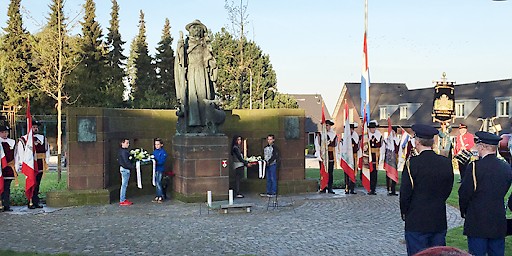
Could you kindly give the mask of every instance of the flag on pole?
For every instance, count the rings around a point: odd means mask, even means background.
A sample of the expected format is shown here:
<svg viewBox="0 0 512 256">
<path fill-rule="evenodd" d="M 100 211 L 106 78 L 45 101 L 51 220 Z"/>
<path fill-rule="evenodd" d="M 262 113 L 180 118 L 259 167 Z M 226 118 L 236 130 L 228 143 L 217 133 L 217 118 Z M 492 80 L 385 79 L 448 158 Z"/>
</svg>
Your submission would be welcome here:
<svg viewBox="0 0 512 256">
<path fill-rule="evenodd" d="M 348 105 L 345 101 L 345 116 L 344 133 L 342 146 L 341 151 L 341 167 L 346 174 L 347 174 L 351 181 L 355 183 L 355 170 L 354 172 L 355 167 L 353 154 L 352 143 L 352 136 L 351 132 L 348 111 Z"/>
<path fill-rule="evenodd" d="M 364 188 L 369 192 L 370 190 L 370 172 L 373 171 L 373 167 L 371 163 L 372 161 L 372 155 L 370 151 L 370 142 L 368 132 L 368 121 L 366 117 L 366 108 L 364 112 L 363 123 L 363 132 L 359 151 L 358 153 L 360 165 L 360 168 L 362 172 L 362 179 L 361 181 Z"/>
<path fill-rule="evenodd" d="M 25 187 L 25 194 L 29 202 L 32 198 L 34 189 L 36 182 L 36 174 L 35 172 L 37 163 L 35 162 L 34 153 L 35 147 L 34 149 L 32 126 L 32 118 L 30 112 L 30 102 L 27 97 L 27 108 L 26 112 L 27 124 L 27 133 L 26 137 L 24 141 L 24 148 L 23 152 L 21 156 L 22 163 L 21 172 L 26 176 Z"/>
<path fill-rule="evenodd" d="M 367 27 L 368 29 L 367 21 L 368 13 L 367 9 L 368 4 L 367 0 L 365 0 L 365 25 L 363 43 L 363 61 L 362 65 L 361 84 L 360 95 L 361 93 L 361 113 L 365 113 L 366 120 L 370 120 L 369 116 L 370 114 L 370 106 L 369 102 L 370 98 L 369 94 L 370 80 L 369 68 L 368 59 L 367 36 Z"/>
<path fill-rule="evenodd" d="M 399 171 L 403 171 L 403 170 L 408 152 L 408 142 L 410 141 L 411 137 L 402 127 L 402 134 L 399 146 L 398 158 L 399 156 L 397 170 Z"/>
<path fill-rule="evenodd" d="M 329 163 L 328 154 L 328 149 L 327 132 L 326 125 L 325 110 L 325 106 L 323 102 L 322 103 L 322 122 L 321 124 L 322 128 L 320 144 L 320 156 L 321 160 L 320 165 L 320 190 L 324 190 L 327 187 L 329 178 L 328 169 L 328 161 Z"/>
<path fill-rule="evenodd" d="M 386 172 L 387 177 L 388 177 L 392 180 L 398 183 L 398 179 L 397 160 L 395 149 L 395 133 L 392 129 L 391 122 L 390 118 L 388 116 L 388 136 L 385 143 L 385 149 L 384 168 Z"/>
</svg>

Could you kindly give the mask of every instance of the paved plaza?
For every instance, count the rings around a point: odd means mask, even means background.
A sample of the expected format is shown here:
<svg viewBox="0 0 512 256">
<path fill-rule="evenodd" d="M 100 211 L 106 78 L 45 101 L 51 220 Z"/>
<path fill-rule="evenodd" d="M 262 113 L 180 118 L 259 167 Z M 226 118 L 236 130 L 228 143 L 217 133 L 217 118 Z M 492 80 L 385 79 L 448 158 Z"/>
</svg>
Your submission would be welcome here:
<svg viewBox="0 0 512 256">
<path fill-rule="evenodd" d="M 388 196 L 380 187 L 377 196 L 367 196 L 360 187 L 357 195 L 346 195 L 338 190 L 336 195 L 313 193 L 278 197 L 278 208 L 267 208 L 268 199 L 254 195 L 249 195 L 242 199 L 235 199 L 235 203 L 251 203 L 255 205 L 250 213 L 242 211 L 235 211 L 225 214 L 217 210 L 208 212 L 204 205 L 183 203 L 178 201 L 167 201 L 162 204 L 151 203 L 152 196 L 132 198 L 135 204 L 129 207 L 121 207 L 116 204 L 96 206 L 85 206 L 56 209 L 48 208 L 29 210 L 24 207 L 16 207 L 14 212 L 0 214 L 0 237 L 7 238 L 1 241 L 0 248 L 18 251 L 34 251 L 48 253 L 67 253 L 85 255 L 346 255 L 406 255 L 406 250 L 403 238 L 403 222 L 400 218 L 398 197 Z M 457 209 L 448 206 L 449 227 L 454 227 L 464 224 Z"/>
</svg>

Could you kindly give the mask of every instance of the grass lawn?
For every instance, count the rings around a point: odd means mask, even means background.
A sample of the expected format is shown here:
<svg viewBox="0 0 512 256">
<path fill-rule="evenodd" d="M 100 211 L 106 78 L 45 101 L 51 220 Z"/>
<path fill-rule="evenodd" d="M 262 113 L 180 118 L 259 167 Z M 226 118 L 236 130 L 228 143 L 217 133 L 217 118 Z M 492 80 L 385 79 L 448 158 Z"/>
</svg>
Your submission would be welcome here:
<svg viewBox="0 0 512 256">
<path fill-rule="evenodd" d="M 463 235 L 463 226 L 448 230 L 446 240 L 447 238 L 447 245 L 456 247 L 467 251 L 467 241 L 466 236 Z M 452 206 L 458 208 L 459 204 L 458 191 L 460 185 L 457 181 L 459 180 L 459 176 L 457 173 L 454 178 L 454 185 L 451 194 L 447 200 L 447 204 Z M 335 188 L 341 188 L 344 183 L 344 177 L 342 169 L 334 169 L 334 179 L 333 183 Z M 311 168 L 306 170 L 306 178 L 319 179 L 319 169 Z M 512 256 L 512 236 L 508 236 L 505 241 L 505 251 L 506 255 Z M 378 186 L 385 186 L 385 171 L 378 171 Z M 512 213 L 507 209 L 507 217 L 512 219 Z M 510 189 L 505 198 L 507 201 L 512 191 Z M 359 180 L 358 181 L 358 186 L 362 186 Z M 399 185 L 397 185 L 397 190 L 399 190 Z M 401 177 L 401 173 L 399 173 L 399 177 Z"/>
<path fill-rule="evenodd" d="M 63 172 L 61 178 L 61 183 L 57 182 L 57 172 L 48 172 L 43 175 L 41 182 L 40 189 L 40 198 L 45 201 L 46 196 L 46 192 L 51 191 L 58 191 L 67 189 L 67 172 Z M 15 187 L 14 180 L 11 184 L 11 205 L 26 205 L 28 202 L 25 196 L 25 176 L 20 173 L 18 177 L 19 185 Z"/>
</svg>

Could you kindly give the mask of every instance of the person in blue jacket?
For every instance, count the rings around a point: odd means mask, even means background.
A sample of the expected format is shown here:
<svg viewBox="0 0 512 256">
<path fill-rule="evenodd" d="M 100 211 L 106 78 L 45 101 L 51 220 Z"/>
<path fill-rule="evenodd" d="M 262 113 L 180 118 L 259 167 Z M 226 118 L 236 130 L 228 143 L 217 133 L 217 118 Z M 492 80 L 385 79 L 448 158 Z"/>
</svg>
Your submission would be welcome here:
<svg viewBox="0 0 512 256">
<path fill-rule="evenodd" d="M 155 149 L 153 153 L 154 159 L 156 162 L 155 178 L 156 188 L 156 196 L 152 201 L 152 202 L 161 203 L 163 202 L 163 197 L 164 197 L 162 185 L 162 180 L 163 174 L 165 170 L 165 163 L 168 155 L 165 149 L 163 149 L 163 145 L 162 139 L 158 138 L 157 138 L 155 139 L 154 140 L 154 147 Z"/>
</svg>

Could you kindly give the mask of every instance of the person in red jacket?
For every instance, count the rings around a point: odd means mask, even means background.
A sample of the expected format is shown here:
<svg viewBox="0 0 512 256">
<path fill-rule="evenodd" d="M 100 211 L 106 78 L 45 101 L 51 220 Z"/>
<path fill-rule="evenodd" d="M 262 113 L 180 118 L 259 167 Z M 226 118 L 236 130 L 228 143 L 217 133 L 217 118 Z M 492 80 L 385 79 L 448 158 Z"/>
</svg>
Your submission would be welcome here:
<svg viewBox="0 0 512 256">
<path fill-rule="evenodd" d="M 455 155 L 462 154 L 462 151 L 469 151 L 469 153 L 474 146 L 474 138 L 473 134 L 469 133 L 467 130 L 467 125 L 460 123 L 459 128 L 459 134 L 456 138 L 454 152 Z M 467 167 L 468 161 L 463 162 L 459 161 L 459 170 L 461 181 L 464 179 L 465 172 Z"/>
</svg>

